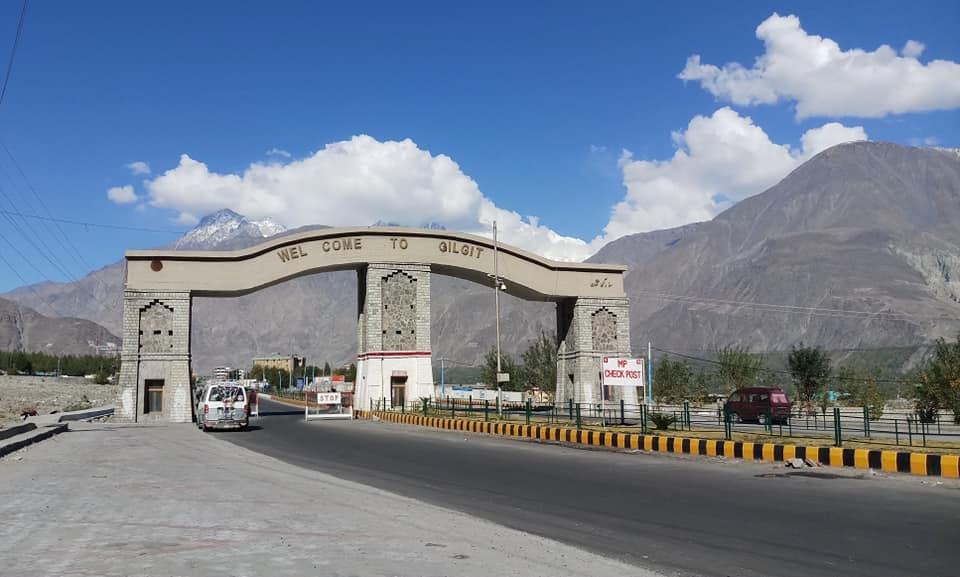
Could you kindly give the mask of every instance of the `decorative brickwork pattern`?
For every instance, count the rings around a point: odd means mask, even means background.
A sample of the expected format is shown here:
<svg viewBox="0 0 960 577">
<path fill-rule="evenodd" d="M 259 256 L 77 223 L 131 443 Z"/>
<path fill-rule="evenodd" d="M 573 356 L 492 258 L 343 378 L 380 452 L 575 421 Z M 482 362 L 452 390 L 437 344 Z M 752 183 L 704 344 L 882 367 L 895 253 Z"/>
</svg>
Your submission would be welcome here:
<svg viewBox="0 0 960 577">
<path fill-rule="evenodd" d="M 140 310 L 139 349 L 140 353 L 159 353 L 170 352 L 174 347 L 173 324 L 174 310 L 156 300 L 155 300 Z"/>
<path fill-rule="evenodd" d="M 591 323 L 592 327 L 593 348 L 602 351 L 614 351 L 618 350 L 617 343 L 618 338 L 617 333 L 617 320 L 616 315 L 604 307 L 593 313 Z"/>
<path fill-rule="evenodd" d="M 401 271 L 397 271 L 381 279 L 382 326 L 383 350 L 388 351 L 409 351 L 416 350 L 416 326 L 417 280 Z"/>
</svg>

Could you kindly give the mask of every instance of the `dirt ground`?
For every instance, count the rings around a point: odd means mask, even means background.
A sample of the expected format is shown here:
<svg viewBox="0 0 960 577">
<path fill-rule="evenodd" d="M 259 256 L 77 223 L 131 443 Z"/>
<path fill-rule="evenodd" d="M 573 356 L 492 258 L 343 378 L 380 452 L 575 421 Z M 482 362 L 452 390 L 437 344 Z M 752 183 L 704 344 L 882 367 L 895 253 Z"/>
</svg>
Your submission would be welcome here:
<svg viewBox="0 0 960 577">
<path fill-rule="evenodd" d="M 75 410 L 91 407 L 114 405 L 119 388 L 116 384 L 99 385 L 81 377 L 41 377 L 0 375 L 0 428 L 21 421 L 21 413 L 24 409 L 33 408 L 40 414 L 47 414 L 56 411 L 63 411 L 69 408 Z"/>
</svg>

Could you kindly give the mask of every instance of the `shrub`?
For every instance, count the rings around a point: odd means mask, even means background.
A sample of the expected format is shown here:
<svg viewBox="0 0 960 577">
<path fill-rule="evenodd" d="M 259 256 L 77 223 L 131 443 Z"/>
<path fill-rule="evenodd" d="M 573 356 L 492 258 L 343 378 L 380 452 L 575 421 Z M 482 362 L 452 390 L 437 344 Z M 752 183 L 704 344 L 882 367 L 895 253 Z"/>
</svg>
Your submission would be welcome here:
<svg viewBox="0 0 960 577">
<path fill-rule="evenodd" d="M 677 417 L 673 414 L 654 412 L 649 415 L 649 419 L 657 429 L 666 430 L 670 428 L 677 421 Z"/>
</svg>

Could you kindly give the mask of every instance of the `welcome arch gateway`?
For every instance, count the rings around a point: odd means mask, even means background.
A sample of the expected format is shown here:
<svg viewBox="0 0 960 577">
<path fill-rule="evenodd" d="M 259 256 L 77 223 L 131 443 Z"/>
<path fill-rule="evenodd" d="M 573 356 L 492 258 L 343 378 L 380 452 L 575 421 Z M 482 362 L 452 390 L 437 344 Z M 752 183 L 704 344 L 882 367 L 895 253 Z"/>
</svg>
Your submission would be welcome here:
<svg viewBox="0 0 960 577">
<path fill-rule="evenodd" d="M 234 251 L 186 251 L 163 250 L 127 251 L 118 419 L 128 422 L 158 420 L 184 423 L 192 420 L 190 388 L 191 363 L 190 340 L 192 296 L 232 297 L 242 295 L 301 276 L 336 270 L 356 270 L 358 278 L 356 406 L 365 408 L 371 399 L 396 399 L 393 388 L 407 401 L 434 395 L 431 360 L 430 274 L 434 272 L 490 285 L 494 270 L 494 245 L 489 238 L 422 228 L 322 228 L 269 240 L 251 248 Z M 558 368 L 557 398 L 600 403 L 600 363 L 603 356 L 630 356 L 629 307 L 623 288 L 625 266 L 556 262 L 508 245 L 497 244 L 497 272 L 510 294 L 529 300 L 557 302 Z M 637 390 L 614 390 L 614 397 L 636 402 Z"/>
</svg>

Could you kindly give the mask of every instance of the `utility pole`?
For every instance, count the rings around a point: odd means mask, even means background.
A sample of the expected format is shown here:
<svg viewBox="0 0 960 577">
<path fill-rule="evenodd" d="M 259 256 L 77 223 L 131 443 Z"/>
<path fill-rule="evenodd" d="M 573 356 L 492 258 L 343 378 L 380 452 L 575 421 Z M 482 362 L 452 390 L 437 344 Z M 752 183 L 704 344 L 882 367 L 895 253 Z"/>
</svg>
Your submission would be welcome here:
<svg viewBox="0 0 960 577">
<path fill-rule="evenodd" d="M 501 354 L 500 331 L 500 312 L 499 301 L 500 283 L 498 267 L 498 252 L 497 229 L 496 221 L 493 221 L 494 279 L 496 330 L 496 359 L 497 363 L 496 372 L 496 376 L 498 396 L 498 412 L 502 417 L 502 399 L 501 376 Z"/>
</svg>

